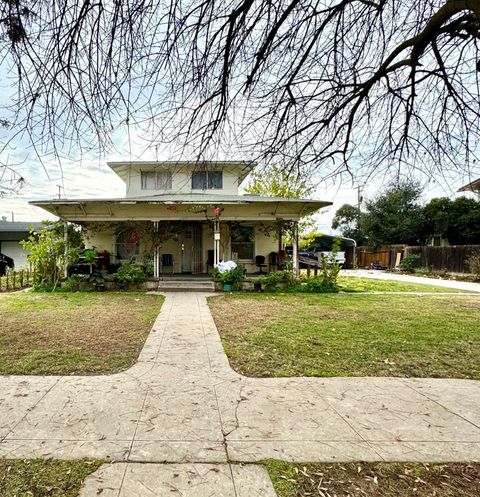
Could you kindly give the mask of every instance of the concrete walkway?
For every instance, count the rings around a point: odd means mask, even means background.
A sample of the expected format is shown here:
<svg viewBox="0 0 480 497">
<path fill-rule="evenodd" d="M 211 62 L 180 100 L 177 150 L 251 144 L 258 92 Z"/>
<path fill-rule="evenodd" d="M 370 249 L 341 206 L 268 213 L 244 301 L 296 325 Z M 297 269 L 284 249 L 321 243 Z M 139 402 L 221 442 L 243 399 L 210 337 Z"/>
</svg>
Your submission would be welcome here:
<svg viewBox="0 0 480 497">
<path fill-rule="evenodd" d="M 377 279 L 391 281 L 398 281 L 408 283 L 422 284 L 446 288 L 457 289 L 455 290 L 470 292 L 480 292 L 480 283 L 468 282 L 452 280 L 446 280 L 408 275 L 378 270 L 360 270 L 341 270 L 340 275 L 364 278 Z"/>
<path fill-rule="evenodd" d="M 248 465 L 220 464 L 230 462 L 256 462 L 270 457 L 291 461 L 459 461 L 480 459 L 480 382 L 464 380 L 377 378 L 291 378 L 261 379 L 245 378 L 231 370 L 203 293 L 173 293 L 168 295 L 136 365 L 125 372 L 113 375 L 92 377 L 80 376 L 58 377 L 9 376 L 0 378 L 0 458 L 52 457 L 57 458 L 107 457 L 118 463 L 105 466 L 88 480 L 82 495 L 90 497 L 102 489 L 102 495 L 119 497 L 164 495 L 158 488 L 173 488 L 185 496 L 269 496 L 274 494 L 264 469 Z M 258 492 L 249 488 L 245 481 L 254 481 Z M 223 485 L 221 491 L 211 492 L 212 487 Z M 172 462 L 176 465 L 140 464 Z"/>
</svg>

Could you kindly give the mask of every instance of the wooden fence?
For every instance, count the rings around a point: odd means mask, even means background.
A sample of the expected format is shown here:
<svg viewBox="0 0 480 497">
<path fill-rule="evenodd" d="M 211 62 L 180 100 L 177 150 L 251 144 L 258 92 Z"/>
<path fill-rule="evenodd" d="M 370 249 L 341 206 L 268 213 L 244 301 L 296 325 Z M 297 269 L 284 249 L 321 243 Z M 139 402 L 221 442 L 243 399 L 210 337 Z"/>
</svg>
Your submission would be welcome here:
<svg viewBox="0 0 480 497">
<path fill-rule="evenodd" d="M 402 253 L 405 247 L 404 245 L 387 245 L 373 249 L 361 246 L 357 248 L 356 252 L 357 264 L 358 268 L 370 268 L 372 264 L 378 264 L 383 267 L 390 269 L 396 266 L 397 254 Z"/>
<path fill-rule="evenodd" d="M 34 280 L 34 272 L 28 269 L 22 269 L 18 270 L 10 270 L 6 276 L 0 276 L 0 292 L 10 291 L 17 290 L 28 287 L 32 285 Z"/>
<path fill-rule="evenodd" d="M 410 246 L 405 248 L 405 256 L 410 255 L 420 255 L 421 259 L 421 266 L 427 267 L 431 269 L 440 271 L 444 270 L 455 273 L 470 273 L 467 260 L 472 254 L 480 252 L 480 245 L 457 245 L 455 246 Z"/>
</svg>

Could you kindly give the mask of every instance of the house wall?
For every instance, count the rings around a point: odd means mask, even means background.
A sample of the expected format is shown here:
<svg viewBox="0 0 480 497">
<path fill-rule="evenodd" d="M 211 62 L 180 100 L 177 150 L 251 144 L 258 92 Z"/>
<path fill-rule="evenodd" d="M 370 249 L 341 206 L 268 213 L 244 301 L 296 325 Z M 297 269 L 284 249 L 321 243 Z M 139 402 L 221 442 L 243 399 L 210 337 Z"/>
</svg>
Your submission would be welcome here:
<svg viewBox="0 0 480 497">
<path fill-rule="evenodd" d="M 192 183 L 191 176 L 193 171 L 195 170 L 193 166 L 186 166 L 176 169 L 163 166 L 147 165 L 132 165 L 129 170 L 126 182 L 126 197 L 130 197 L 146 196 L 165 193 L 199 193 L 206 192 L 214 194 L 215 193 L 230 194 L 234 195 L 238 194 L 239 183 L 238 172 L 223 166 L 212 166 L 211 170 L 223 170 L 223 189 L 201 190 L 191 190 Z M 154 171 L 158 168 L 159 171 L 169 170 L 172 171 L 172 188 L 168 190 L 141 189 L 141 171 Z"/>
<path fill-rule="evenodd" d="M 275 231 L 271 230 L 267 233 L 264 228 L 270 223 L 262 223 L 246 222 L 245 224 L 250 225 L 255 227 L 255 244 L 254 255 L 264 255 L 268 264 L 268 254 L 273 251 L 278 251 L 278 241 Z M 116 239 L 115 235 L 113 231 L 92 232 L 85 231 L 86 248 L 94 248 L 100 252 L 107 250 L 111 255 L 110 260 L 111 264 L 117 262 L 115 245 Z M 181 235 L 177 238 L 171 238 L 163 241 L 159 250 L 160 258 L 162 254 L 172 254 L 174 263 L 174 273 L 181 272 Z M 202 246 L 203 272 L 207 273 L 208 250 L 213 250 L 213 227 L 211 223 L 202 223 Z M 220 244 L 220 260 L 230 260 L 232 256 L 231 249 L 230 229 L 228 224 L 220 222 L 221 239 Z M 258 270 L 254 263 L 254 259 L 250 261 L 237 261 L 246 267 L 248 273 L 252 273 Z M 140 241 L 140 255 L 142 252 L 142 246 Z M 166 272 L 170 272 L 170 268 Z"/>
</svg>

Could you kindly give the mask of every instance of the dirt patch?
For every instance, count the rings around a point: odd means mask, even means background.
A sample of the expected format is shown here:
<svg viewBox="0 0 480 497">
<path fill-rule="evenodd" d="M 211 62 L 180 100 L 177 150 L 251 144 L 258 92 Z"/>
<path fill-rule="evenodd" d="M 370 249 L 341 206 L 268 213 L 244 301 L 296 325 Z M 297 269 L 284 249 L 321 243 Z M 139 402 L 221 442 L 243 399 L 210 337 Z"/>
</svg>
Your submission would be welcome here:
<svg viewBox="0 0 480 497">
<path fill-rule="evenodd" d="M 299 497 L 314 496 L 331 497 L 335 496 L 350 497 L 405 497 L 409 496 L 424 497 L 478 497 L 480 493 L 480 463 L 464 464 L 365 463 L 293 465 L 277 461 L 270 461 L 267 465 L 274 484 L 280 497 Z"/>
</svg>

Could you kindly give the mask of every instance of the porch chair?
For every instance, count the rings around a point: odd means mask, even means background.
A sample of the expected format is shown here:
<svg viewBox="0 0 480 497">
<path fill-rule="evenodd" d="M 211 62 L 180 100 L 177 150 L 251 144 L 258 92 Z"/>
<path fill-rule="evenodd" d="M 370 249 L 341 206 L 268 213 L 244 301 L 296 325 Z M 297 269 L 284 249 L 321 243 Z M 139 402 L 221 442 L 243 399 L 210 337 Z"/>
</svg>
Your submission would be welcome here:
<svg viewBox="0 0 480 497">
<path fill-rule="evenodd" d="M 265 256 L 261 255 L 257 255 L 256 257 L 255 255 L 255 264 L 259 269 L 260 270 L 255 273 L 258 274 L 265 274 L 265 272 L 263 270 L 263 268 L 267 267 L 267 264 L 265 264 Z"/>
<path fill-rule="evenodd" d="M 174 266 L 173 255 L 171 254 L 162 254 L 161 259 L 161 264 L 160 271 L 163 275 L 164 271 L 164 268 L 171 268 L 171 272 L 173 276 L 174 270 Z"/>
<path fill-rule="evenodd" d="M 269 256 L 268 257 L 268 268 L 269 272 L 279 270 L 280 263 L 279 262 L 279 258 L 277 252 L 270 252 Z"/>
</svg>

